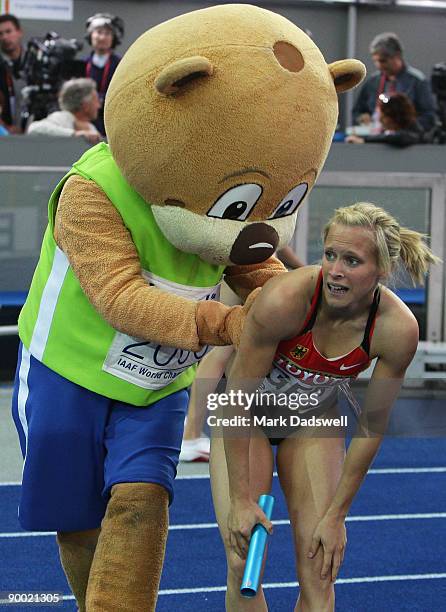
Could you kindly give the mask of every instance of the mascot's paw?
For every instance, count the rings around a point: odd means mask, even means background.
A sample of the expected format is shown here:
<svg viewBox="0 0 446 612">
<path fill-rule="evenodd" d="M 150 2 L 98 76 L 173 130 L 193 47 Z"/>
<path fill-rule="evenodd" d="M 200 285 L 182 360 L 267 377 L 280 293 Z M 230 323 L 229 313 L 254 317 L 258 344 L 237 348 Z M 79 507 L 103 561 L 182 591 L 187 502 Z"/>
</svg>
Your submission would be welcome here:
<svg viewBox="0 0 446 612">
<path fill-rule="evenodd" d="M 201 301 L 197 303 L 196 316 L 197 329 L 200 346 L 208 344 L 213 346 L 232 345 L 238 346 L 246 316 L 261 288 L 259 287 L 250 293 L 243 306 L 237 306 L 229 307 L 219 302 L 209 301 Z"/>
<path fill-rule="evenodd" d="M 198 340 L 200 346 L 208 345 L 217 346 L 232 344 L 224 332 L 225 328 L 225 321 L 231 310 L 228 306 L 216 301 L 198 301 L 196 308 L 196 320 Z"/>
<path fill-rule="evenodd" d="M 225 328 L 223 333 L 224 337 L 228 340 L 227 344 L 232 344 L 236 347 L 239 345 L 241 336 L 247 315 L 255 300 L 262 288 L 260 287 L 251 292 L 248 296 L 243 306 L 235 306 L 230 309 L 225 321 Z"/>
</svg>

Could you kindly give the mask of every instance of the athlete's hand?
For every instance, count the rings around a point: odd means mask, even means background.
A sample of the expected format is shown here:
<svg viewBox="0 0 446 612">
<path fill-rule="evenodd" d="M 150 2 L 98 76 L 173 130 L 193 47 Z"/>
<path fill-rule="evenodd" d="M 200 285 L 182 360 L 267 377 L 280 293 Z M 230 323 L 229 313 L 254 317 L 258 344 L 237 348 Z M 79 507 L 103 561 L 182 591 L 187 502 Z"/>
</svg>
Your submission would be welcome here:
<svg viewBox="0 0 446 612">
<path fill-rule="evenodd" d="M 263 525 L 271 536 L 273 529 L 272 524 L 258 505 L 258 504 L 251 500 L 241 501 L 234 500 L 231 504 L 230 511 L 228 517 L 229 541 L 230 546 L 240 558 L 246 559 L 247 555 L 252 531 L 255 525 L 259 523 Z"/>
<path fill-rule="evenodd" d="M 336 579 L 338 572 L 343 561 L 347 538 L 344 518 L 325 515 L 317 526 L 313 534 L 312 541 L 308 555 L 309 558 L 314 558 L 319 549 L 322 548 L 323 556 L 323 560 L 321 572 L 321 579 L 329 578 L 334 582 Z"/>
</svg>

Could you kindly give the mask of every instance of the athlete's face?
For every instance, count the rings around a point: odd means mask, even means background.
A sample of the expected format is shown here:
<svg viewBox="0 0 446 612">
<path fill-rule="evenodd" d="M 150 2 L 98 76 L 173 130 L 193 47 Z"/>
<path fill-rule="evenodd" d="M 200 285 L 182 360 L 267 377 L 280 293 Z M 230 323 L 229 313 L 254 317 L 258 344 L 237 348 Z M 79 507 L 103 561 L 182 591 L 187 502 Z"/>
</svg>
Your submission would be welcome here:
<svg viewBox="0 0 446 612">
<path fill-rule="evenodd" d="M 324 254 L 322 264 L 324 291 L 324 297 L 328 305 L 335 307 L 344 307 L 355 304 L 367 303 L 376 287 L 380 277 L 380 271 L 378 267 L 376 256 L 376 248 L 373 234 L 370 230 L 360 227 L 351 227 L 338 224 L 332 224 L 324 244 Z"/>
</svg>

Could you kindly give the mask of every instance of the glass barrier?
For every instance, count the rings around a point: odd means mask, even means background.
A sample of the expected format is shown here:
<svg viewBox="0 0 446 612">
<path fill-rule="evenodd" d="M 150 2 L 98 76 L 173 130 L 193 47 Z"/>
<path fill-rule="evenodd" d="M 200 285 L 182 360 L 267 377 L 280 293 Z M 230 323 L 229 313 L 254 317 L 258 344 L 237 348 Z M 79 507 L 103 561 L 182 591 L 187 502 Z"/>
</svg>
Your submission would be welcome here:
<svg viewBox="0 0 446 612">
<path fill-rule="evenodd" d="M 444 242 L 446 219 L 446 183 L 445 174 L 324 171 L 299 214 L 297 228 L 292 244 L 300 257 L 309 263 L 318 262 L 322 253 L 321 230 L 335 208 L 362 200 L 369 201 L 381 205 L 396 217 L 401 223 L 430 236 L 434 252 L 444 258 L 445 249 Z M 17 301 L 28 289 L 39 254 L 41 241 L 47 222 L 47 205 L 50 194 L 67 169 L 63 166 L 0 166 L 0 284 L 0 306 L 13 298 Z M 393 287 L 402 299 L 411 306 L 420 323 L 422 339 L 436 342 L 446 338 L 446 318 L 443 313 L 445 298 L 444 265 L 431 267 L 426 290 L 412 287 L 410 280 L 404 270 L 398 270 Z"/>
<path fill-rule="evenodd" d="M 2 196 L 0 200 L 0 292 L 24 292 L 28 289 L 39 254 L 42 239 L 47 223 L 47 208 L 49 198 L 55 186 L 63 175 L 63 171 L 31 171 L 25 172 L 7 171 L 0 173 L 0 192 Z"/>
</svg>

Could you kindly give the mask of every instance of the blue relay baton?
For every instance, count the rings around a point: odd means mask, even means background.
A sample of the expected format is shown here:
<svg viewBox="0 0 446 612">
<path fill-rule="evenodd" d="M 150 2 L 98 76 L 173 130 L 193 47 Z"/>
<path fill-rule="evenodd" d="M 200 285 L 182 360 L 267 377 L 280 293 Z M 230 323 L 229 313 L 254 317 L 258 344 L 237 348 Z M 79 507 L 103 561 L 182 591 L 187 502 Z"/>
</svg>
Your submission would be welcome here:
<svg viewBox="0 0 446 612">
<path fill-rule="evenodd" d="M 260 524 L 256 524 L 253 529 L 250 541 L 248 553 L 243 577 L 240 589 L 241 595 L 248 598 L 255 597 L 259 586 L 260 576 L 265 549 L 268 533 L 264 526 Z M 274 502 L 274 496 L 264 494 L 259 497 L 258 504 L 269 520 L 271 519 Z"/>
</svg>

